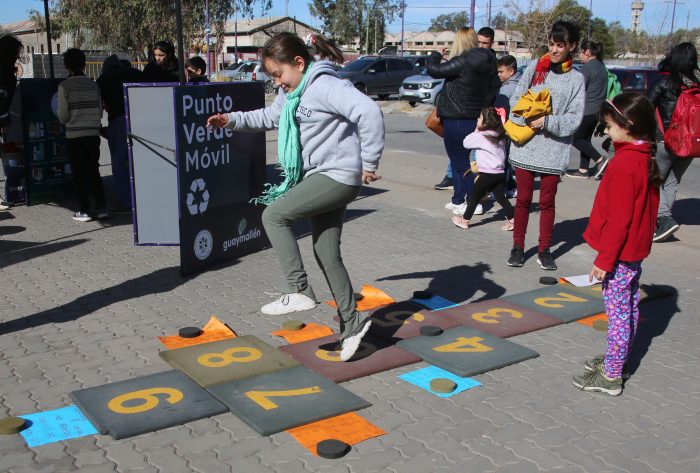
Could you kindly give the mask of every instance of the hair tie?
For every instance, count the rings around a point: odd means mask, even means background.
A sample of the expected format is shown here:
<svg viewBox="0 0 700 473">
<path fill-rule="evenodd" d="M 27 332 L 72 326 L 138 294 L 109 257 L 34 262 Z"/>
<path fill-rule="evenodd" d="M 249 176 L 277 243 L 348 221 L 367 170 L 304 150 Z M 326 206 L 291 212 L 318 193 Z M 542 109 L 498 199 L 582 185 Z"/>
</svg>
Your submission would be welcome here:
<svg viewBox="0 0 700 473">
<path fill-rule="evenodd" d="M 315 38 L 313 34 L 308 34 L 305 39 L 305 43 L 307 47 L 314 47 L 315 45 Z"/>
</svg>

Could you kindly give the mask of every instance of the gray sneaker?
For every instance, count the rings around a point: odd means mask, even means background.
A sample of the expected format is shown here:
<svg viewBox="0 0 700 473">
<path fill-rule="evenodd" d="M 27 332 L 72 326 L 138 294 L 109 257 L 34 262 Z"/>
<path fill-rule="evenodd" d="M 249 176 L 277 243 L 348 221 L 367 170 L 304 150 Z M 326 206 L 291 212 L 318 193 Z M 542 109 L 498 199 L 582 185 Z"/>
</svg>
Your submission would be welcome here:
<svg viewBox="0 0 700 473">
<path fill-rule="evenodd" d="M 599 354 L 590 359 L 585 360 L 583 364 L 586 371 L 592 371 L 603 365 L 605 354 Z M 625 380 L 630 378 L 626 362 L 624 366 L 623 365 L 622 379 Z"/>
<path fill-rule="evenodd" d="M 653 238 L 653 242 L 659 242 L 664 241 L 667 239 L 681 227 L 671 216 L 662 216 L 657 218 L 657 227 L 654 233 Z"/>
<path fill-rule="evenodd" d="M 586 360 L 584 363 L 584 369 L 587 371 L 592 371 L 596 369 L 603 364 L 605 355 L 603 354 L 599 354 L 590 359 Z"/>
<path fill-rule="evenodd" d="M 573 385 L 581 390 L 593 392 L 599 392 L 614 396 L 619 396 L 622 392 L 622 379 L 621 377 L 610 379 L 605 376 L 602 370 L 602 363 L 597 367 L 591 371 L 587 371 L 582 375 L 573 377 Z"/>
</svg>

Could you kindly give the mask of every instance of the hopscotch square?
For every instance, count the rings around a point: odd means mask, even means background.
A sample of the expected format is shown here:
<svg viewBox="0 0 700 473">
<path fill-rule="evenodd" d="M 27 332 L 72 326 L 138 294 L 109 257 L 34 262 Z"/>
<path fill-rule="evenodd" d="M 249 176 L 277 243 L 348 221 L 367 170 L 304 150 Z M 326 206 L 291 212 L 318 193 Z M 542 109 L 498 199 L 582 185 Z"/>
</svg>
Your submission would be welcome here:
<svg viewBox="0 0 700 473">
<path fill-rule="evenodd" d="M 404 301 L 374 311 L 371 315 L 372 324 L 368 334 L 390 341 L 394 341 L 416 337 L 420 335 L 420 328 L 424 326 L 435 326 L 445 329 L 452 328 L 461 325 L 460 321 L 443 316 L 443 311 L 435 312 L 427 310 L 422 306 L 411 301 Z"/>
<path fill-rule="evenodd" d="M 337 334 L 300 343 L 280 347 L 279 349 L 315 372 L 337 383 L 366 376 L 421 361 L 419 357 L 396 346 L 391 342 L 367 335 L 363 338 L 356 354 L 348 362 L 342 362 L 339 357 L 340 347 Z"/>
<path fill-rule="evenodd" d="M 443 398 L 448 398 L 466 390 L 483 385 L 478 381 L 468 377 L 463 378 L 435 366 L 429 366 L 400 375 L 399 378 L 429 392 L 434 395 Z M 452 380 L 457 384 L 457 388 L 452 393 L 440 393 L 432 391 L 430 387 L 430 382 L 437 378 L 443 378 Z"/>
<path fill-rule="evenodd" d="M 540 288 L 527 292 L 504 297 L 499 299 L 558 319 L 565 323 L 569 323 L 586 317 L 604 312 L 605 308 L 602 298 L 591 291 L 584 291 L 572 289 L 571 285 L 563 285 L 559 284 Z"/>
<path fill-rule="evenodd" d="M 230 411 L 261 435 L 269 435 L 320 420 L 368 407 L 370 403 L 322 376 L 303 366 L 297 366 L 292 368 L 262 375 L 257 377 L 213 386 L 208 389 L 215 397 L 228 407 Z"/>
<path fill-rule="evenodd" d="M 102 434 L 108 434 L 117 439 L 129 437 L 181 424 L 226 412 L 227 408 L 182 373 L 174 370 L 72 392 L 70 396 Z"/>
<path fill-rule="evenodd" d="M 285 369 L 299 365 L 299 363 L 281 353 L 277 349 L 254 336 L 248 335 L 235 338 L 223 340 L 177 349 L 160 352 L 160 356 L 173 367 L 180 370 L 204 388 L 217 384 L 248 378 L 259 375 Z"/>
<path fill-rule="evenodd" d="M 497 299 L 466 304 L 440 311 L 442 315 L 457 319 L 463 324 L 502 338 L 506 338 L 558 325 L 562 323 L 560 319 L 548 316 L 536 311 L 521 307 L 501 299 Z"/>
<path fill-rule="evenodd" d="M 460 377 L 467 377 L 497 369 L 540 356 L 535 351 L 517 344 L 466 326 L 462 326 L 447 330 L 438 336 L 422 336 L 397 342 L 399 346 L 421 357 L 424 361 L 453 373 Z"/>
</svg>

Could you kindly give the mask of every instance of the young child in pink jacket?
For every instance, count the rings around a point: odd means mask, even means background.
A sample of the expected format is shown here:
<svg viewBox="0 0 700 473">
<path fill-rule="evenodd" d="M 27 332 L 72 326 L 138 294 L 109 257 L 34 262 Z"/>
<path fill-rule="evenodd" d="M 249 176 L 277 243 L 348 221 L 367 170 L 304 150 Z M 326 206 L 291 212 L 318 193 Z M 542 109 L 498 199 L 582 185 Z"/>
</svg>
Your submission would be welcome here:
<svg viewBox="0 0 700 473">
<path fill-rule="evenodd" d="M 451 221 L 457 226 L 466 230 L 469 226 L 469 221 L 473 215 L 477 205 L 484 196 L 491 192 L 504 210 L 506 215 L 506 222 L 500 229 L 507 231 L 512 231 L 514 222 L 513 217 L 514 213 L 513 208 L 504 193 L 504 169 L 506 157 L 505 148 L 506 133 L 500 117 L 494 107 L 487 107 L 482 110 L 477 122 L 477 129 L 465 138 L 463 144 L 465 148 L 476 151 L 476 163 L 478 170 L 478 175 L 475 181 L 473 190 L 470 194 L 468 204 L 463 216 L 454 216 Z"/>
</svg>

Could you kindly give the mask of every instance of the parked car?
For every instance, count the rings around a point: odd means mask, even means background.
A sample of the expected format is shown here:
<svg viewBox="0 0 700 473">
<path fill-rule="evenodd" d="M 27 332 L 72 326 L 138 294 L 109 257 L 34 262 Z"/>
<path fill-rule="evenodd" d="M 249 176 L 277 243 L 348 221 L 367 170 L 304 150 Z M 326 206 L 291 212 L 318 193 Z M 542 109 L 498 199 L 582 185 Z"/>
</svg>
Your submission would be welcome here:
<svg viewBox="0 0 700 473">
<path fill-rule="evenodd" d="M 221 77 L 227 77 L 223 80 L 240 81 L 258 81 L 264 83 L 265 91 L 266 94 L 275 93 L 277 89 L 272 78 L 265 72 L 261 61 L 243 61 L 235 67 L 231 66 L 218 74 L 215 80 L 222 80 Z M 226 75 L 222 75 L 225 71 Z"/>
<path fill-rule="evenodd" d="M 213 81 L 220 81 L 231 80 L 239 68 L 243 66 L 244 62 L 234 63 L 214 74 L 212 74 L 211 79 Z"/>
<path fill-rule="evenodd" d="M 414 75 L 409 77 L 404 80 L 399 90 L 399 94 L 400 100 L 406 100 L 412 106 L 419 102 L 433 104 L 437 104 L 437 98 L 441 92 L 444 84 L 444 79 L 436 79 L 427 74 L 427 69 L 423 68 L 420 74 Z"/>
<path fill-rule="evenodd" d="M 386 99 L 390 95 L 399 93 L 399 89 L 404 79 L 409 76 L 415 74 L 416 70 L 411 61 L 404 58 L 380 56 L 364 56 L 350 63 L 341 69 L 338 73 L 341 78 L 350 80 L 357 89 L 368 95 L 377 95 L 381 99 Z"/>
<path fill-rule="evenodd" d="M 646 95 L 658 79 L 659 73 L 657 69 L 649 67 L 629 67 L 609 66 L 608 70 L 617 76 L 623 92 L 634 92 Z"/>
</svg>

